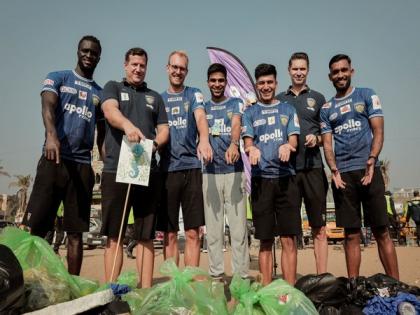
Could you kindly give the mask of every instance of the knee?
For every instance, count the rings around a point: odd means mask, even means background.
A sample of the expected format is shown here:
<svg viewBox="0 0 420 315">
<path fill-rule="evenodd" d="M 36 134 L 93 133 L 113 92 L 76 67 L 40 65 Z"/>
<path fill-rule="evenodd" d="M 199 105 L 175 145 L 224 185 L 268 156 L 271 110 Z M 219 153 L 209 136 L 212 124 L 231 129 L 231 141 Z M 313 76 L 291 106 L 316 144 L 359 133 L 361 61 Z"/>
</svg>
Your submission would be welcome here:
<svg viewBox="0 0 420 315">
<path fill-rule="evenodd" d="M 198 229 L 188 229 L 190 230 L 186 230 L 185 233 L 186 241 L 193 242 L 198 242 L 199 240 L 199 233 Z"/>
<path fill-rule="evenodd" d="M 67 236 L 69 244 L 76 244 L 82 242 L 82 233 L 67 233 Z"/>
<path fill-rule="evenodd" d="M 273 243 L 275 241 L 272 239 L 270 240 L 261 240 L 260 243 L 260 251 L 263 252 L 267 251 L 271 252 Z"/>
<path fill-rule="evenodd" d="M 382 226 L 384 227 L 372 228 L 372 232 L 375 238 L 378 242 L 385 241 L 389 239 L 390 239 L 388 229 L 386 226 Z"/>
<path fill-rule="evenodd" d="M 345 241 L 348 242 L 354 243 L 356 242 L 360 242 L 360 229 L 345 229 Z"/>
<path fill-rule="evenodd" d="M 282 250 L 287 251 L 295 251 L 296 249 L 295 241 L 293 236 L 281 236 L 281 240 Z"/>
<path fill-rule="evenodd" d="M 168 232 L 166 233 L 165 234 L 164 239 L 166 244 L 173 244 L 177 242 L 177 232 Z"/>
<path fill-rule="evenodd" d="M 327 239 L 326 231 L 326 227 L 324 226 L 317 228 L 312 228 L 312 231 L 313 239 L 316 239 L 320 241 L 326 241 Z"/>
</svg>

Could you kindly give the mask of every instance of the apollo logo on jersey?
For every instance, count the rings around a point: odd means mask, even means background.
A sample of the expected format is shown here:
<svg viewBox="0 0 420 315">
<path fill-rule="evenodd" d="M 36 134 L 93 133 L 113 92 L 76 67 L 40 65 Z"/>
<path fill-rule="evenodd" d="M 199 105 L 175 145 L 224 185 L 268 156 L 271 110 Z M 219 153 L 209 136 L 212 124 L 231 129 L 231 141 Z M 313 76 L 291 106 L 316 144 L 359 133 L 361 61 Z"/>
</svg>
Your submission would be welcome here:
<svg viewBox="0 0 420 315">
<path fill-rule="evenodd" d="M 361 122 L 357 120 L 351 119 L 350 118 L 347 122 L 335 128 L 334 131 L 337 134 L 341 134 L 343 131 L 347 133 L 349 132 L 360 131 L 361 129 Z"/>
<path fill-rule="evenodd" d="M 185 128 L 187 127 L 187 120 L 184 118 L 183 120 L 182 117 L 178 117 L 176 120 L 168 121 L 168 123 L 169 127 L 173 127 L 172 126 L 178 129 Z"/>
<path fill-rule="evenodd" d="M 268 134 L 268 133 L 260 135 L 259 139 L 261 143 L 262 142 L 266 143 L 270 140 L 279 141 L 283 139 L 282 131 L 279 129 L 275 129 L 273 133 Z"/>
<path fill-rule="evenodd" d="M 85 120 L 90 121 L 90 120 L 92 117 L 92 112 L 90 111 L 89 110 L 87 106 L 82 106 L 82 107 L 74 105 L 75 104 L 66 103 L 63 109 L 69 112 L 69 114 L 71 114 L 75 113 L 79 115 L 79 117 Z"/>
</svg>

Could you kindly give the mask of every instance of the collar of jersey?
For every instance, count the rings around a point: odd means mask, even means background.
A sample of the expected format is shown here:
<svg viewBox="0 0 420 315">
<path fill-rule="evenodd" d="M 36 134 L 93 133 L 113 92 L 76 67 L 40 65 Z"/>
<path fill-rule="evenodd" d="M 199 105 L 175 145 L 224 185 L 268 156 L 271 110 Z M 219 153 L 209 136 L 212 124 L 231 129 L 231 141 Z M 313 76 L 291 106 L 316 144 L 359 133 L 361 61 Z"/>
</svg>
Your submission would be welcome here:
<svg viewBox="0 0 420 315">
<path fill-rule="evenodd" d="M 183 90 L 179 92 L 174 93 L 170 92 L 169 93 L 169 89 L 166 90 L 167 94 L 172 95 L 176 95 L 184 93 L 185 89 L 188 87 L 186 86 L 184 86 Z"/>
<path fill-rule="evenodd" d="M 78 78 L 87 82 L 94 82 L 94 80 L 92 79 L 88 79 L 84 77 L 83 77 L 80 75 L 74 70 L 72 70 L 73 74 Z"/>
<path fill-rule="evenodd" d="M 339 101 L 347 98 L 353 94 L 356 88 L 354 86 L 352 90 L 348 95 L 347 95 L 340 98 L 338 98 L 334 97 L 335 102 L 336 101 Z"/>
<path fill-rule="evenodd" d="M 142 84 L 138 86 L 131 85 L 131 84 L 126 81 L 126 78 L 123 79 L 123 84 L 126 86 L 131 88 L 137 91 L 142 90 L 146 88 L 147 88 L 147 84 L 146 82 L 142 82 Z"/>
<path fill-rule="evenodd" d="M 272 107 L 276 106 L 280 104 L 280 101 L 277 101 L 277 102 L 273 104 L 268 104 L 270 105 L 266 104 L 262 104 L 264 103 L 257 102 L 257 105 L 261 105 L 260 106 L 268 108 L 268 107 Z"/>
<path fill-rule="evenodd" d="M 214 100 L 210 100 L 211 104 L 214 105 L 222 105 L 229 101 L 231 98 L 232 97 L 228 97 L 223 101 L 218 103 L 213 101 Z"/>
<path fill-rule="evenodd" d="M 293 92 L 292 87 L 292 85 L 290 85 L 286 92 L 286 95 L 291 94 L 295 96 L 298 96 L 305 93 L 309 93 L 310 91 L 310 89 L 308 85 L 305 85 L 304 89 L 302 89 L 302 91 L 298 94 L 300 95 L 297 95 Z"/>
</svg>

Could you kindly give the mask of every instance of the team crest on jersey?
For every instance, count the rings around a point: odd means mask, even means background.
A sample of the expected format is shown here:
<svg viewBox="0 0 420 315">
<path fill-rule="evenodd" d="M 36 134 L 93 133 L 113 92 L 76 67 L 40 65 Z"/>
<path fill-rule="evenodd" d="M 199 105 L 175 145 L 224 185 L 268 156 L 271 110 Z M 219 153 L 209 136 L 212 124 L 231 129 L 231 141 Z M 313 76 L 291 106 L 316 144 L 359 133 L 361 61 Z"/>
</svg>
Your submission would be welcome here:
<svg viewBox="0 0 420 315">
<path fill-rule="evenodd" d="M 378 96 L 377 95 L 373 95 L 371 96 L 372 102 L 372 106 L 374 110 L 380 110 L 382 108 L 381 103 Z"/>
<path fill-rule="evenodd" d="M 97 95 L 93 94 L 92 99 L 92 103 L 95 105 L 93 106 L 98 106 L 100 102 L 100 99 Z"/>
<path fill-rule="evenodd" d="M 129 101 L 129 94 L 125 92 L 121 92 L 121 101 Z"/>
<path fill-rule="evenodd" d="M 79 94 L 78 96 L 80 100 L 86 100 L 87 98 L 87 92 L 85 91 L 79 90 Z"/>
<path fill-rule="evenodd" d="M 185 101 L 187 102 L 183 102 L 185 103 L 183 104 L 185 112 L 189 112 L 188 111 L 190 104 L 190 102 L 189 101 Z"/>
<path fill-rule="evenodd" d="M 232 111 L 228 111 L 227 114 L 228 118 L 231 120 L 232 119 L 232 115 L 233 115 Z"/>
<path fill-rule="evenodd" d="M 311 108 L 313 108 L 316 104 L 316 103 L 315 99 L 311 98 L 308 98 L 307 101 L 307 105 Z"/>
<path fill-rule="evenodd" d="M 358 113 L 362 113 L 364 111 L 365 107 L 366 106 L 362 103 L 359 103 L 354 105 L 355 109 Z"/>
<path fill-rule="evenodd" d="M 331 108 L 332 105 L 331 102 L 329 102 L 325 103 L 322 107 L 322 109 L 327 109 Z"/>
<path fill-rule="evenodd" d="M 287 126 L 289 120 L 288 116 L 284 115 L 280 115 L 281 124 L 284 126 Z"/>
<path fill-rule="evenodd" d="M 204 99 L 203 94 L 199 92 L 197 92 L 196 91 L 195 96 L 197 103 L 203 103 Z"/>
<path fill-rule="evenodd" d="M 240 97 L 240 93 L 236 86 L 231 86 L 229 90 L 230 90 L 230 95 L 234 97 Z"/>
<path fill-rule="evenodd" d="M 154 101 L 155 101 L 155 97 L 151 95 L 147 95 L 145 96 L 146 100 L 146 103 L 149 105 L 153 105 Z"/>
<path fill-rule="evenodd" d="M 171 110 L 171 114 L 174 115 L 176 115 L 180 113 L 180 107 L 176 106 L 178 107 L 173 107 Z"/>
<path fill-rule="evenodd" d="M 340 112 L 342 115 L 347 113 L 351 112 L 351 108 L 350 104 L 347 104 L 341 107 L 340 108 Z"/>
<path fill-rule="evenodd" d="M 271 116 L 267 118 L 268 125 L 274 125 L 275 123 L 275 116 Z"/>
<path fill-rule="evenodd" d="M 207 120 L 213 119 L 213 115 L 211 114 L 207 114 L 206 117 Z"/>
</svg>

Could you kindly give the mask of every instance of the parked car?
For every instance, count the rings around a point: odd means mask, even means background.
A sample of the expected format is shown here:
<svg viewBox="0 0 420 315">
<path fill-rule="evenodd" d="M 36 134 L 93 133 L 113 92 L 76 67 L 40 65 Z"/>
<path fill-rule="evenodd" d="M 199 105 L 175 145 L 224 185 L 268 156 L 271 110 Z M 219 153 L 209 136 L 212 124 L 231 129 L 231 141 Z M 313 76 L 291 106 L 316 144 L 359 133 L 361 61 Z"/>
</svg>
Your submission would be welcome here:
<svg viewBox="0 0 420 315">
<path fill-rule="evenodd" d="M 84 232 L 83 235 L 83 243 L 85 246 L 86 244 L 88 249 L 93 249 L 97 247 L 106 247 L 107 237 L 100 234 L 101 226 L 101 220 L 97 218 L 90 218 L 90 223 L 89 232 Z"/>
<path fill-rule="evenodd" d="M 344 228 L 336 226 L 336 221 L 335 210 L 333 206 L 329 205 L 327 205 L 326 222 L 326 227 L 327 241 L 331 241 L 335 244 L 339 241 L 345 240 L 344 239 Z"/>
</svg>

